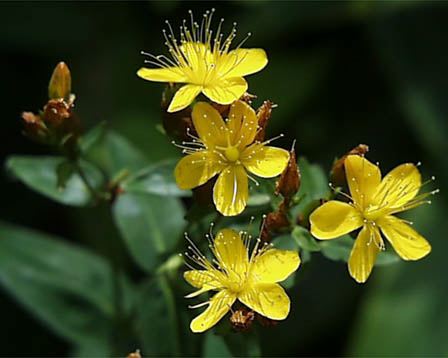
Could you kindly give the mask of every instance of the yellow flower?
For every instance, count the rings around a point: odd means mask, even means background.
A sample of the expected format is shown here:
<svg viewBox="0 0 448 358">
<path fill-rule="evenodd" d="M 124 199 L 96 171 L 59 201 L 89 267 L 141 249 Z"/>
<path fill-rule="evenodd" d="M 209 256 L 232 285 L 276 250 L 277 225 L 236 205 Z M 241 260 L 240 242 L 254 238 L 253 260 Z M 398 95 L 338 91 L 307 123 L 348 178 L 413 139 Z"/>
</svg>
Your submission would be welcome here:
<svg viewBox="0 0 448 358">
<path fill-rule="evenodd" d="M 194 107 L 192 113 L 193 123 L 199 138 L 194 137 L 192 142 L 183 142 L 184 153 L 189 154 L 179 161 L 175 169 L 175 176 L 178 186 L 185 190 L 194 188 L 205 183 L 219 173 L 219 175 L 213 190 L 213 198 L 217 210 L 227 217 L 237 215 L 243 211 L 248 199 L 248 172 L 264 178 L 274 177 L 282 173 L 288 163 L 289 157 L 289 152 L 283 149 L 267 146 L 270 141 L 260 142 L 254 141 L 257 131 L 258 122 L 255 112 L 246 102 L 237 101 L 231 105 L 228 119 L 225 123 L 218 111 L 209 104 L 204 102 L 198 102 Z"/>
<path fill-rule="evenodd" d="M 349 273 L 359 283 L 365 282 L 369 277 L 379 252 L 386 248 L 382 236 L 386 238 L 400 257 L 405 260 L 419 260 L 431 252 L 431 245 L 409 225 L 406 221 L 393 215 L 429 202 L 426 198 L 437 191 L 417 195 L 422 185 L 420 173 L 416 166 L 410 163 L 400 165 L 391 171 L 382 180 L 380 169 L 363 157 L 351 155 L 345 159 L 345 168 L 347 180 L 351 196 L 351 202 L 329 201 L 318 208 L 310 215 L 311 232 L 315 237 L 322 240 L 333 239 L 361 228 L 351 252 L 348 264 Z"/>
<path fill-rule="evenodd" d="M 235 26 L 226 38 L 221 32 L 222 18 L 216 33 L 210 28 L 213 14 L 213 10 L 204 15 L 201 24 L 195 23 L 190 10 L 191 24 L 189 29 L 185 21 L 180 29 L 180 41 L 177 40 L 171 27 L 168 22 L 169 29 L 168 35 L 164 29 L 165 44 L 168 46 L 171 58 L 162 55 L 156 56 L 144 53 L 152 58 L 147 62 L 159 67 L 157 68 L 142 68 L 137 72 L 138 76 L 149 81 L 179 83 L 185 84 L 175 93 L 167 112 L 175 112 L 183 109 L 190 105 L 196 97 L 201 92 L 212 101 L 221 104 L 229 104 L 240 98 L 246 92 L 248 85 L 243 77 L 257 72 L 263 69 L 268 62 L 266 52 L 261 49 L 246 49 L 240 48 L 241 44 L 234 50 L 230 50 L 230 45 L 236 34 Z"/>
<path fill-rule="evenodd" d="M 250 254 L 249 249 L 250 237 L 245 233 L 228 229 L 224 229 L 219 232 L 214 240 L 208 236 L 214 259 L 211 263 L 196 247 L 190 240 L 192 254 L 186 253 L 187 258 L 192 260 L 202 269 L 193 269 L 184 273 L 184 277 L 188 283 L 198 290 L 185 297 L 191 298 L 211 290 L 218 291 L 211 299 L 192 308 L 208 305 L 207 309 L 192 321 L 190 327 L 194 333 L 203 332 L 213 326 L 229 311 L 236 300 L 238 300 L 259 314 L 274 320 L 283 320 L 288 316 L 290 309 L 290 300 L 283 288 L 278 284 L 299 268 L 300 260 L 298 252 L 275 249 L 269 244 L 260 245 L 259 238 Z"/>
</svg>

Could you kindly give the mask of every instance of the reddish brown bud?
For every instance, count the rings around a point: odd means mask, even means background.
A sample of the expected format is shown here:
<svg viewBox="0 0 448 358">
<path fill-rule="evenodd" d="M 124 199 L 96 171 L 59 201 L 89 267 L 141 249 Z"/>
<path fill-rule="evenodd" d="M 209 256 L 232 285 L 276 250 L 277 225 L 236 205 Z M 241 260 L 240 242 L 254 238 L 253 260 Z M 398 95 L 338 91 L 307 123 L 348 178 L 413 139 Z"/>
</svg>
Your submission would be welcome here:
<svg viewBox="0 0 448 358">
<path fill-rule="evenodd" d="M 271 212 L 267 214 L 264 220 L 261 231 L 260 235 L 260 239 L 264 242 L 269 242 L 271 238 L 272 233 L 281 231 L 281 230 L 290 226 L 289 220 L 287 216 L 287 210 L 286 205 L 284 200 L 280 205 L 277 211 Z"/>
<path fill-rule="evenodd" d="M 299 170 L 296 159 L 295 150 L 291 148 L 289 162 L 287 166 L 281 175 L 280 179 L 277 181 L 275 193 L 276 195 L 281 194 L 288 202 L 297 192 L 299 190 L 301 179 L 300 171 Z"/>
<path fill-rule="evenodd" d="M 259 130 L 255 139 L 256 141 L 260 141 L 261 142 L 265 139 L 266 129 L 267 126 L 272 113 L 272 109 L 274 108 L 274 103 L 268 100 L 264 101 L 257 111 L 258 124 Z"/>
<path fill-rule="evenodd" d="M 71 93 L 71 76 L 70 71 L 68 67 L 64 62 L 60 62 L 55 68 L 51 77 L 49 84 L 49 99 L 64 99 L 68 100 Z"/>
<path fill-rule="evenodd" d="M 65 101 L 66 100 L 62 99 L 52 99 L 48 101 L 44 108 L 43 115 L 43 120 L 49 125 L 53 127 L 57 127 L 61 125 L 65 120 L 69 119 L 72 115 L 72 106 Z"/>
<path fill-rule="evenodd" d="M 255 314 L 254 311 L 247 309 L 249 308 L 241 307 L 243 308 L 239 308 L 233 312 L 230 318 L 230 321 L 232 326 L 235 330 L 240 332 L 243 331 L 247 331 L 251 327 L 253 322 L 255 318 Z"/>
<path fill-rule="evenodd" d="M 360 144 L 352 149 L 334 162 L 331 172 L 330 177 L 332 183 L 336 186 L 342 186 L 346 183 L 345 177 L 345 173 L 344 162 L 348 155 L 354 155 L 363 156 L 369 151 L 369 147 L 364 144 Z"/>
<path fill-rule="evenodd" d="M 22 112 L 22 120 L 24 128 L 24 134 L 31 139 L 41 142 L 45 139 L 47 133 L 47 129 L 40 116 L 35 114 L 31 112 Z"/>
</svg>

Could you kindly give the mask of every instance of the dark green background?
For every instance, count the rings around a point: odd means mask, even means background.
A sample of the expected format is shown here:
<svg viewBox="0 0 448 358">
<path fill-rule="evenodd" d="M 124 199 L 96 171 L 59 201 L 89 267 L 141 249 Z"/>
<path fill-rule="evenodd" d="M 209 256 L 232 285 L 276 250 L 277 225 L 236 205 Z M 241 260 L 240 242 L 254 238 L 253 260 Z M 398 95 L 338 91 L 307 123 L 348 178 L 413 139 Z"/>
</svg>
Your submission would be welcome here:
<svg viewBox="0 0 448 358">
<path fill-rule="evenodd" d="M 279 143 L 286 147 L 297 138 L 297 152 L 329 169 L 333 158 L 361 142 L 370 145 L 369 160 L 379 161 L 384 172 L 406 161 L 421 162 L 425 177 L 435 175 L 441 192 L 432 206 L 418 209 L 412 215 L 416 226 L 433 244 L 433 254 L 419 262 L 376 268 L 368 283 L 361 286 L 351 280 L 344 265 L 317 256 L 303 274 L 303 281 L 290 295 L 295 304 L 288 323 L 264 332 L 263 351 L 266 355 L 448 355 L 448 308 L 446 302 L 448 290 L 445 254 L 448 248 L 446 215 L 448 204 L 445 188 L 448 177 L 447 145 L 448 109 L 446 95 L 448 87 L 448 53 L 446 43 L 448 35 L 448 4 L 441 2 L 373 2 L 368 1 L 314 2 L 178 2 L 10 2 L 0 2 L 1 158 L 13 153 L 30 154 L 46 153 L 44 149 L 21 137 L 20 111 L 39 109 L 46 101 L 46 85 L 53 67 L 62 60 L 69 64 L 73 75 L 73 90 L 77 96 L 76 109 L 87 128 L 104 120 L 138 146 L 150 160 L 172 157 L 178 153 L 154 127 L 160 122 L 159 102 L 162 86 L 139 79 L 134 72 L 143 64 L 142 50 L 159 53 L 164 51 L 161 30 L 167 18 L 177 25 L 191 7 L 197 15 L 214 6 L 217 18 L 224 17 L 228 26 L 236 20 L 241 40 L 248 31 L 253 33 L 245 46 L 266 48 L 270 61 L 266 69 L 248 79 L 250 92 L 258 95 L 257 105 L 269 98 L 279 105 L 271 121 L 270 134 L 286 133 L 286 139 Z M 30 191 L 4 174 L 1 178 L 1 219 L 63 236 L 103 253 L 107 251 L 111 220 L 93 217 L 94 210 L 62 207 Z M 2 292 L 0 298 L 0 355 L 66 355 L 70 348 Z"/>
</svg>

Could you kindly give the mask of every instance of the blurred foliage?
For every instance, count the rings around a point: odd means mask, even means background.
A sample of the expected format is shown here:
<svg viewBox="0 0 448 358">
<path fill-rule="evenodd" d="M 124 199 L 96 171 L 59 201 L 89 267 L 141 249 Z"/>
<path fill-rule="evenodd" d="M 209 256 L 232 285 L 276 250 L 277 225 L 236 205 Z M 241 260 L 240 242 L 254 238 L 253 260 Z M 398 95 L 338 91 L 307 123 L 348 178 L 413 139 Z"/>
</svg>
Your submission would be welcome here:
<svg viewBox="0 0 448 358">
<path fill-rule="evenodd" d="M 249 30 L 253 33 L 246 45 L 266 48 L 271 62 L 263 72 L 249 79 L 250 92 L 258 95 L 257 104 L 268 98 L 277 103 L 268 131 L 287 134 L 279 143 L 288 149 L 296 137 L 297 151 L 313 164 L 301 157 L 302 183 L 297 211 L 306 214 L 321 199 L 330 196 L 326 174 L 334 158 L 360 142 L 371 145 L 370 159 L 380 161 L 384 171 L 402 162 L 422 160 L 426 176 L 435 175 L 442 190 L 434 205 L 415 210 L 415 226 L 433 245 L 433 253 L 423 261 L 376 268 L 370 281 L 361 287 L 349 279 L 345 263 L 323 260 L 322 254 L 346 258 L 346 241 L 339 242 L 331 253 L 297 226 L 292 236 L 279 235 L 275 240 L 276 246 L 300 249 L 302 260 L 307 262 L 288 285 L 294 306 L 286 324 L 260 329 L 262 355 L 275 356 L 319 355 L 447 355 L 448 315 L 445 298 L 448 288 L 444 274 L 445 233 L 448 227 L 442 216 L 448 204 L 443 184 L 448 181 L 448 165 L 445 159 L 448 112 L 445 99 L 448 77 L 446 66 L 448 53 L 443 46 L 447 29 L 448 6 L 441 2 L 269 2 L 265 1 L 199 2 L 109 2 L 105 3 L 1 2 L 0 18 L 4 31 L 0 31 L 3 107 L 2 158 L 19 153 L 5 162 L 8 170 L 2 178 L 1 194 L 6 200 L 1 209 L 1 219 L 49 232 L 51 236 L 4 223 L 0 224 L 0 284 L 5 288 L 0 299 L 4 324 L 1 329 L 2 355 L 47 355 L 102 356 L 141 348 L 146 355 L 202 354 L 206 356 L 258 355 L 259 347 L 241 343 L 241 352 L 230 352 L 223 336 L 207 333 L 204 343 L 187 330 L 190 317 L 185 300 L 186 287 L 170 285 L 167 266 L 177 268 L 178 262 L 167 254 L 182 251 L 183 243 L 185 193 L 177 189 L 169 175 L 179 153 L 159 130 L 161 86 L 140 80 L 134 73 L 144 63 L 139 51 L 164 52 L 161 30 L 165 17 L 177 25 L 191 7 L 196 15 L 213 6 L 228 25 L 237 20 L 241 40 Z M 110 217 L 81 207 L 92 203 L 88 192 L 75 173 L 68 173 L 64 191 L 58 190 L 57 168 L 62 159 L 20 137 L 19 112 L 39 108 L 46 98 L 47 75 L 60 59 L 71 65 L 73 91 L 78 95 L 76 110 L 89 132 L 82 139 L 83 154 L 96 168 L 84 168 L 95 184 L 104 185 L 106 179 L 120 181 L 127 192 L 114 203 L 113 215 L 125 240 L 127 252 L 120 245 Z M 269 208 L 262 185 L 244 217 L 231 223 L 244 226 L 249 216 Z M 197 239 L 208 230 L 209 222 L 215 219 L 197 210 L 198 224 L 190 230 Z M 129 269 L 128 278 L 103 256 L 116 250 Z M 12 176 L 41 194 L 36 195 L 11 180 Z M 110 332 L 111 327 L 125 327 L 118 337 Z M 33 318 L 23 313 L 22 307 L 33 313 Z M 45 160 L 35 161 L 36 155 L 46 155 Z M 120 304 L 112 299 L 119 291 Z M 225 339 L 242 339 L 233 334 Z M 216 226 L 229 224 L 225 219 Z M 160 272 L 153 269 L 163 263 Z M 130 264 L 132 257 L 139 265 Z"/>
</svg>

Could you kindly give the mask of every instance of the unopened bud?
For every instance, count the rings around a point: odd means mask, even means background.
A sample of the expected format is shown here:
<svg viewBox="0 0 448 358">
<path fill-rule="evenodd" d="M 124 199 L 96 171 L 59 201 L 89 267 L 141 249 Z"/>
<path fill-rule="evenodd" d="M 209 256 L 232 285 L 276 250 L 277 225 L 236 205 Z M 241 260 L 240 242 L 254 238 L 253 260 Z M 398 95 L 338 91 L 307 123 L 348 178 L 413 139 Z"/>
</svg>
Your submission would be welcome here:
<svg viewBox="0 0 448 358">
<path fill-rule="evenodd" d="M 290 152 L 289 162 L 287 166 L 281 175 L 280 179 L 277 181 L 275 193 L 276 195 L 280 194 L 289 201 L 297 192 L 299 189 L 301 181 L 301 177 L 299 169 L 297 164 L 295 152 L 294 147 Z"/>
<path fill-rule="evenodd" d="M 231 326 L 232 324 L 233 329 L 240 332 L 249 330 L 255 318 L 255 312 L 244 307 L 241 308 L 239 308 L 233 312 L 230 318 Z"/>
<path fill-rule="evenodd" d="M 49 84 L 49 99 L 64 99 L 68 100 L 71 93 L 71 76 L 70 71 L 68 67 L 64 62 L 60 62 L 55 68 L 51 77 Z"/>
<path fill-rule="evenodd" d="M 142 358 L 140 351 L 141 350 L 135 350 L 137 351 L 128 354 L 127 358 Z"/>
<path fill-rule="evenodd" d="M 24 134 L 31 139 L 40 142 L 44 142 L 47 134 L 47 129 L 45 125 L 40 116 L 35 114 L 31 112 L 23 112 L 21 117 L 24 128 Z"/>
<path fill-rule="evenodd" d="M 345 160 L 348 155 L 353 155 L 364 156 L 369 150 L 369 146 L 364 144 L 360 144 L 355 147 L 334 162 L 330 175 L 331 181 L 335 186 L 343 186 L 346 180 L 344 164 Z"/>
<path fill-rule="evenodd" d="M 264 220 L 260 234 L 260 239 L 264 242 L 269 242 L 271 239 L 271 234 L 274 232 L 278 232 L 285 228 L 289 228 L 290 224 L 287 214 L 287 209 L 284 200 L 280 205 L 277 211 L 272 212 L 268 213 Z"/>
<path fill-rule="evenodd" d="M 63 99 L 59 98 L 60 99 L 52 99 L 48 101 L 44 108 L 43 114 L 43 118 L 46 123 L 53 127 L 58 127 L 66 120 L 72 116 L 72 106 Z"/>
<path fill-rule="evenodd" d="M 257 133 L 255 140 L 261 142 L 265 139 L 266 129 L 267 126 L 272 113 L 273 106 L 274 106 L 273 102 L 266 100 L 268 101 L 264 101 L 257 111 L 258 124 L 259 130 Z"/>
</svg>

